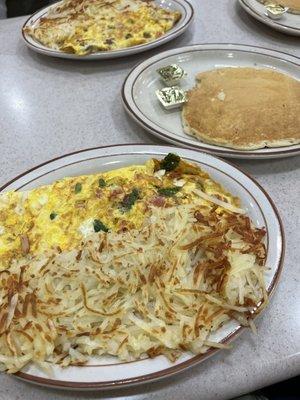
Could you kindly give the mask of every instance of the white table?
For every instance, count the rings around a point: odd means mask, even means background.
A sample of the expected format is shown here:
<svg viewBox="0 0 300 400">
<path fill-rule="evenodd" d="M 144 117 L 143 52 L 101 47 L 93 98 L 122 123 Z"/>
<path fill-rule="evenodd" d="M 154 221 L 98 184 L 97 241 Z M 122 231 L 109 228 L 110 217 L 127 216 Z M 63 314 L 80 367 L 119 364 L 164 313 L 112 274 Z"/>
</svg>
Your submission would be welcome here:
<svg viewBox="0 0 300 400">
<path fill-rule="evenodd" d="M 186 34 L 170 43 L 153 51 L 124 59 L 102 62 L 73 62 L 39 56 L 27 49 L 21 39 L 20 30 L 25 18 L 0 20 L 0 185 L 22 172 L 48 159 L 79 149 L 110 144 L 135 142 L 158 143 L 125 115 L 120 98 L 120 89 L 125 76 L 136 63 L 160 51 L 193 43 L 224 42 L 249 44 L 276 49 L 300 56 L 300 38 L 285 36 L 264 26 L 245 14 L 234 0 L 193 0 L 196 10 L 196 17 L 192 27 Z M 117 392 L 79 394 L 68 392 L 60 392 L 31 386 L 6 375 L 0 375 L 0 400 L 43 400 L 111 398 L 167 400 L 226 399 L 296 375 L 300 372 L 300 234 L 299 200 L 300 196 L 300 157 L 270 161 L 241 161 L 237 163 L 255 176 L 273 198 L 280 211 L 286 231 L 287 246 L 285 263 L 279 286 L 267 310 L 257 322 L 258 336 L 246 332 L 235 342 L 233 350 L 221 352 L 215 357 L 173 378 Z"/>
</svg>

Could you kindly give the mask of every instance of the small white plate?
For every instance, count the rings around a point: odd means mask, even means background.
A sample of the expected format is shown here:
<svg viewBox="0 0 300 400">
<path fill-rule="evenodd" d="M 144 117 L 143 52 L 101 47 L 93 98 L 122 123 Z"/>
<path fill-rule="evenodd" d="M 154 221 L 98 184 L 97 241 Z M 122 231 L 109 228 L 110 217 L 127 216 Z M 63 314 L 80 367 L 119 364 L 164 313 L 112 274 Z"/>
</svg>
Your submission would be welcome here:
<svg viewBox="0 0 300 400">
<path fill-rule="evenodd" d="M 245 11 L 261 22 L 273 28 L 274 29 L 286 34 L 300 36 L 300 14 L 293 14 L 289 12 L 285 13 L 280 20 L 274 20 L 267 16 L 265 6 L 257 0 L 239 0 L 240 5 L 242 6 Z"/>
<path fill-rule="evenodd" d="M 193 20 L 194 12 L 193 6 L 186 0 L 155 0 L 158 6 L 162 7 L 170 11 L 178 11 L 182 14 L 180 19 L 173 28 L 157 39 L 148 43 L 113 51 L 102 51 L 82 56 L 67 53 L 58 50 L 54 50 L 43 45 L 26 33 L 24 32 L 24 28 L 33 26 L 38 23 L 39 19 L 45 16 L 53 5 L 45 7 L 32 15 L 24 24 L 22 30 L 22 35 L 27 46 L 33 50 L 41 54 L 55 57 L 80 60 L 89 60 L 108 59 L 128 56 L 148 50 L 161 45 L 175 38 L 183 33 L 188 27 Z"/>
<path fill-rule="evenodd" d="M 0 188 L 0 192 L 4 190 L 28 190 L 68 176 L 75 176 L 113 169 L 134 164 L 142 164 L 151 157 L 163 158 L 168 152 L 175 152 L 185 159 L 196 163 L 210 174 L 212 178 L 219 182 L 226 188 L 241 199 L 242 205 L 256 226 L 266 228 L 267 238 L 266 242 L 267 256 L 266 264 L 269 268 L 265 277 L 268 294 L 272 294 L 278 282 L 282 267 L 284 251 L 284 239 L 283 228 L 277 211 L 272 201 L 266 192 L 250 177 L 229 163 L 205 153 L 168 146 L 142 145 L 129 144 L 83 150 L 62 156 L 42 164 L 18 176 Z M 206 354 L 195 356 L 187 352 L 173 364 L 163 356 L 127 363 L 122 363 L 112 357 L 93 358 L 86 366 L 62 368 L 54 365 L 52 375 L 48 376 L 43 371 L 32 365 L 28 366 L 15 376 L 24 380 L 44 386 L 66 389 L 83 390 L 93 390 L 117 388 L 156 380 L 172 375 L 198 363 L 215 354 L 218 350 L 210 349 Z M 235 339 L 244 329 L 235 322 L 231 321 L 211 336 L 211 340 L 224 343 L 228 343 Z"/>
<path fill-rule="evenodd" d="M 300 153 L 300 145 L 244 151 L 204 143 L 184 133 L 182 126 L 180 108 L 169 111 L 164 110 L 159 103 L 155 95 L 155 91 L 163 87 L 157 69 L 170 64 L 178 64 L 187 72 L 187 76 L 181 80 L 181 87 L 186 90 L 195 86 L 195 77 L 197 73 L 223 67 L 243 67 L 270 68 L 290 75 L 300 80 L 300 60 L 296 57 L 284 53 L 253 46 L 229 44 L 206 44 L 204 45 L 194 45 L 171 50 L 160 53 L 137 65 L 128 75 L 123 85 L 122 92 L 122 97 L 124 105 L 129 114 L 135 121 L 152 134 L 167 142 L 213 153 L 224 157 L 241 158 L 275 158 L 292 156 Z"/>
</svg>

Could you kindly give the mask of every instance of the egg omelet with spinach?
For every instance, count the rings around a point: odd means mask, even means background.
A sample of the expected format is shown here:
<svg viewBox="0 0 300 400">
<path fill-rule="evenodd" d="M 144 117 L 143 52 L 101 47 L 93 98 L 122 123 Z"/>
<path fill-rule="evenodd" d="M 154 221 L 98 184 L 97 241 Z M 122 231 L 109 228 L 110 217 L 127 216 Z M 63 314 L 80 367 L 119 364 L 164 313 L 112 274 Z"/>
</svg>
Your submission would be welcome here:
<svg viewBox="0 0 300 400">
<path fill-rule="evenodd" d="M 170 154 L 161 160 L 151 159 L 144 165 L 136 165 L 92 175 L 69 177 L 57 181 L 52 184 L 24 192 L 13 191 L 0 194 L 0 270 L 6 267 L 12 259 L 18 259 L 25 255 L 33 255 L 44 254 L 49 250 L 63 251 L 77 248 L 86 237 L 95 232 L 122 232 L 140 228 L 153 207 L 164 208 L 184 204 L 190 204 L 196 196 L 192 190 L 200 189 L 204 197 L 203 201 L 210 196 L 215 196 L 215 201 L 221 201 L 232 207 L 238 206 L 238 200 L 231 195 L 199 168 L 182 160 L 176 154 Z"/>
<path fill-rule="evenodd" d="M 46 16 L 39 19 L 35 25 L 25 28 L 25 32 L 44 45 L 49 48 L 79 55 L 84 55 L 100 51 L 111 51 L 134 46 L 150 42 L 160 37 L 172 28 L 181 17 L 180 11 L 170 11 L 156 5 L 155 1 L 151 0 L 65 0 L 50 9 Z"/>
</svg>

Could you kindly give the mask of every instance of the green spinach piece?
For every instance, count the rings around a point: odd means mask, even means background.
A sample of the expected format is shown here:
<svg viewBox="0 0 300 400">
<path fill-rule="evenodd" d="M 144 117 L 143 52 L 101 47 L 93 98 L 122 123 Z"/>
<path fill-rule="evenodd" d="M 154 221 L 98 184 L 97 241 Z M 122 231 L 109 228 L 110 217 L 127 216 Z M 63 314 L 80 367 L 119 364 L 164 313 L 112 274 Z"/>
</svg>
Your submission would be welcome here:
<svg viewBox="0 0 300 400">
<path fill-rule="evenodd" d="M 56 212 L 52 212 L 50 215 L 50 220 L 54 220 L 57 216 L 57 213 Z"/>
<path fill-rule="evenodd" d="M 180 160 L 180 158 L 178 155 L 171 153 L 169 153 L 160 163 L 160 168 L 165 170 L 168 172 L 173 170 L 177 168 L 179 164 Z"/>
<path fill-rule="evenodd" d="M 99 186 L 99 187 L 104 188 L 106 185 L 106 183 L 104 179 L 102 178 L 100 178 L 98 182 Z"/>
<path fill-rule="evenodd" d="M 93 222 L 94 231 L 96 232 L 105 231 L 103 232 L 108 232 L 109 230 L 100 220 L 96 219 Z"/>
<path fill-rule="evenodd" d="M 121 203 L 121 209 L 126 212 L 127 210 L 128 212 L 139 198 L 139 190 L 135 188 L 136 189 L 133 189 L 131 193 L 127 194 L 123 199 Z"/>
<path fill-rule="evenodd" d="M 76 183 L 74 191 L 75 191 L 75 194 L 77 194 L 81 192 L 82 188 L 82 184 L 80 183 Z"/>
<path fill-rule="evenodd" d="M 158 193 L 163 196 L 166 197 L 172 197 L 176 195 L 180 189 L 179 187 L 171 187 L 167 188 L 162 188 L 158 189 Z"/>
</svg>

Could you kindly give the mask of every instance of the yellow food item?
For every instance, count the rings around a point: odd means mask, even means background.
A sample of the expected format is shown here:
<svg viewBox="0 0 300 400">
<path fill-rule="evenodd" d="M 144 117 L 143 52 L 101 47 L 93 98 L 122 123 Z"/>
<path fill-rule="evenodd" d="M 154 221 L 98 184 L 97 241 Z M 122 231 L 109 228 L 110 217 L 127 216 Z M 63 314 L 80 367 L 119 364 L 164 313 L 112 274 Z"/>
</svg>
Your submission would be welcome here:
<svg viewBox="0 0 300 400">
<path fill-rule="evenodd" d="M 181 16 L 179 11 L 169 11 L 156 5 L 155 1 L 131 0 L 84 0 L 79 2 L 75 0 L 65 0 L 50 9 L 47 15 L 39 20 L 34 26 L 25 28 L 25 32 L 47 47 L 69 53 L 74 53 L 78 55 L 84 55 L 100 51 L 110 51 L 134 46 L 150 42 L 160 37 L 174 26 Z"/>
<path fill-rule="evenodd" d="M 210 180 L 206 174 L 197 169 L 197 175 L 190 175 L 188 183 L 184 185 L 176 196 L 163 197 L 159 193 L 159 188 L 176 187 L 176 173 L 174 179 L 167 174 L 161 177 L 154 176 L 154 161 L 149 161 L 147 165 L 133 166 L 93 175 L 66 178 L 45 186 L 26 192 L 8 192 L 0 196 L 0 268 L 7 265 L 12 258 L 20 257 L 27 252 L 32 255 L 40 254 L 52 248 L 59 248 L 59 250 L 68 250 L 76 247 L 85 237 L 94 232 L 94 224 L 100 221 L 107 229 L 119 232 L 134 228 L 140 228 L 152 202 L 158 197 L 162 198 L 164 204 L 170 206 L 175 204 L 188 202 L 194 195 L 190 193 L 190 188 L 202 182 L 208 193 L 217 193 L 228 198 L 232 202 L 236 201 L 229 195 L 225 193 L 219 185 Z M 139 197 L 127 211 L 121 204 L 133 197 L 136 190 Z M 179 179 L 184 179 L 186 174 L 181 174 Z"/>
<path fill-rule="evenodd" d="M 265 228 L 255 228 L 235 197 L 214 181 L 201 169 L 180 159 L 177 155 L 170 154 L 162 160 L 150 160 L 145 165 L 128 167 L 93 175 L 68 178 L 26 193 L 9 192 L 0 197 L 0 218 L 2 224 L 0 266 L 0 371 L 16 372 L 31 361 L 47 369 L 51 363 L 63 366 L 85 364 L 90 357 L 110 354 L 127 361 L 162 354 L 174 361 L 184 350 L 202 354 L 211 346 L 225 348 L 223 344 L 211 342 L 209 335 L 233 317 L 244 325 L 254 326 L 251 317 L 268 301 L 263 278 L 266 253 L 264 243 Z"/>
<path fill-rule="evenodd" d="M 296 14 L 300 14 L 300 0 L 258 0 L 265 5 L 274 4 L 281 5 L 285 7 L 288 7 L 288 12 L 294 13 Z"/>
<path fill-rule="evenodd" d="M 290 76 L 274 70 L 263 68 L 230 67 L 216 69 L 199 73 L 196 77 L 197 85 L 187 93 L 188 101 L 184 105 L 182 112 L 182 119 L 184 131 L 188 134 L 204 142 L 225 147 L 244 150 L 249 150 L 267 147 L 277 147 L 295 145 L 300 143 L 300 81 Z"/>
</svg>

